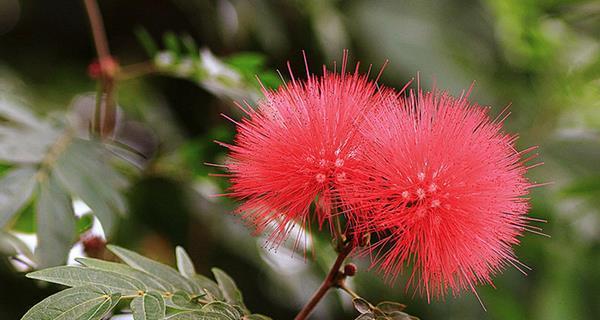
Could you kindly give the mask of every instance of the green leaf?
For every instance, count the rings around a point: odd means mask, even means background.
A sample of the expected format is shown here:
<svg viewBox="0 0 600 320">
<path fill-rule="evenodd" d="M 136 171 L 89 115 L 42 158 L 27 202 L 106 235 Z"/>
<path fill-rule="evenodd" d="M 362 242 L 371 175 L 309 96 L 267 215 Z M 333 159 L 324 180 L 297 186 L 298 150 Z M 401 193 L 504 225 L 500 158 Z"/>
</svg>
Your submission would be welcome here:
<svg viewBox="0 0 600 320">
<path fill-rule="evenodd" d="M 199 310 L 203 307 L 202 306 L 191 298 L 188 294 L 182 291 L 178 291 L 171 297 L 172 307 L 181 310 L 188 310 L 190 311 Z"/>
<path fill-rule="evenodd" d="M 242 318 L 244 320 L 271 320 L 271 318 L 260 314 L 250 314 L 252 315 L 247 315 Z"/>
<path fill-rule="evenodd" d="M 593 196 L 596 194 L 600 193 L 600 175 L 594 175 L 590 176 L 576 180 L 571 184 L 564 189 L 562 193 L 569 195 L 589 196 Z"/>
<path fill-rule="evenodd" d="M 20 239 L 14 235 L 6 231 L 0 230 L 0 250 L 8 255 L 12 255 L 21 254 L 23 255 L 33 262 L 37 263 L 37 260 L 34 255 L 26 244 Z"/>
<path fill-rule="evenodd" d="M 111 293 L 119 293 L 123 295 L 131 295 L 136 294 L 147 289 L 142 282 L 122 274 L 101 270 L 76 266 L 61 266 L 37 271 L 27 274 L 28 278 L 36 279 L 72 287 L 76 287 L 90 285 L 95 285 L 104 287 Z"/>
<path fill-rule="evenodd" d="M 30 309 L 21 319 L 24 320 L 101 320 L 116 304 L 120 298 L 120 294 L 112 294 L 100 287 L 86 286 L 84 287 L 70 288 L 55 294 L 47 298 Z"/>
<path fill-rule="evenodd" d="M 195 274 L 191 280 L 199 287 L 203 289 L 203 291 L 209 294 L 213 297 L 218 300 L 223 300 L 224 298 L 223 294 L 220 289 L 218 284 L 209 278 L 199 274 Z"/>
<path fill-rule="evenodd" d="M 5 92 L 2 92 L 2 96 L 0 98 L 0 122 L 5 122 L 5 121 L 21 125 L 21 126 L 36 127 L 40 126 L 40 122 L 34 114 L 27 108 L 14 101 L 10 101 L 6 99 Z"/>
<path fill-rule="evenodd" d="M 82 234 L 88 231 L 93 227 L 94 221 L 94 216 L 91 214 L 85 214 L 77 219 L 76 228 L 77 228 L 77 232 L 78 234 Z"/>
<path fill-rule="evenodd" d="M 0 228 L 4 227 L 23 206 L 25 205 L 32 195 L 36 184 L 36 169 L 30 165 L 9 170 L 0 179 Z"/>
<path fill-rule="evenodd" d="M 117 246 L 109 245 L 108 248 L 111 251 L 127 264 L 132 267 L 150 274 L 171 284 L 177 289 L 192 293 L 202 293 L 201 289 L 193 283 L 185 278 L 172 268 L 163 264 L 152 260 L 134 252 Z"/>
<path fill-rule="evenodd" d="M 228 57 L 224 59 L 225 63 L 226 63 L 235 69 L 245 74 L 257 74 L 264 66 L 266 61 L 266 57 L 262 54 L 253 52 L 242 52 Z"/>
<path fill-rule="evenodd" d="M 352 300 L 354 307 L 358 312 L 362 314 L 365 313 L 369 313 L 371 312 L 371 308 L 369 303 L 365 300 L 361 298 L 356 298 Z"/>
<path fill-rule="evenodd" d="M 70 193 L 79 197 L 91 208 L 95 216 L 99 219 L 106 234 L 110 236 L 114 230 L 115 218 L 118 214 L 124 214 L 126 208 L 124 199 L 119 190 L 126 184 L 122 176 L 106 163 L 106 155 L 98 144 L 93 142 L 75 139 L 56 161 L 54 171 L 61 182 Z"/>
<path fill-rule="evenodd" d="M 0 161 L 11 163 L 26 164 L 39 164 L 45 156 L 49 148 L 58 138 L 59 132 L 40 122 L 36 127 L 8 127 L 0 125 Z"/>
<path fill-rule="evenodd" d="M 176 249 L 177 266 L 180 274 L 191 280 L 196 273 L 193 263 L 191 259 L 187 253 L 182 247 L 178 246 Z"/>
<path fill-rule="evenodd" d="M 165 316 L 165 302 L 161 294 L 156 292 L 149 292 L 133 299 L 130 306 L 132 311 L 134 320 L 162 320 Z"/>
<path fill-rule="evenodd" d="M 76 232 L 75 217 L 72 205 L 72 199 L 62 189 L 53 175 L 50 175 L 46 180 L 40 184 L 40 195 L 36 205 L 36 221 L 38 242 L 35 253 L 41 267 L 48 267 L 62 265 L 67 262 L 69 252 L 74 242 Z"/>
<path fill-rule="evenodd" d="M 397 320 L 410 320 L 415 319 L 414 317 L 410 316 L 410 315 L 400 311 L 394 311 L 387 314 L 388 319 Z"/>
<path fill-rule="evenodd" d="M 406 307 L 406 305 L 400 303 L 387 301 L 383 301 L 385 302 L 381 302 L 376 305 L 376 308 L 387 314 L 387 313 L 391 313 L 397 311 L 403 311 Z"/>
<path fill-rule="evenodd" d="M 186 311 L 186 312 L 177 313 L 166 317 L 165 320 L 198 320 L 202 319 L 203 320 L 201 312 L 190 311 Z"/>
<path fill-rule="evenodd" d="M 230 318 L 225 315 L 218 313 L 210 312 L 190 311 L 186 311 L 169 316 L 164 319 L 167 320 L 230 320 Z"/>
<path fill-rule="evenodd" d="M 153 39 L 152 37 L 145 28 L 140 27 L 135 29 L 135 34 L 138 39 L 138 40 L 145 50 L 147 54 L 151 57 L 155 55 L 158 51 L 158 47 L 156 43 Z"/>
<path fill-rule="evenodd" d="M 166 32 L 163 36 L 163 40 L 165 48 L 174 54 L 178 56 L 180 53 L 181 49 L 179 40 L 176 34 L 172 32 Z"/>
<path fill-rule="evenodd" d="M 238 310 L 232 306 L 223 302 L 218 301 L 216 302 L 212 302 L 205 305 L 202 309 L 203 312 L 210 312 L 224 315 L 227 319 L 234 320 L 239 320 L 242 316 Z"/>
<path fill-rule="evenodd" d="M 197 58 L 199 54 L 199 50 L 197 45 L 194 39 L 188 34 L 181 36 L 181 42 L 183 46 L 185 53 L 194 58 Z"/>
<path fill-rule="evenodd" d="M 25 207 L 21 209 L 15 222 L 11 225 L 11 230 L 24 233 L 31 234 L 36 234 L 36 225 L 35 221 L 36 219 L 35 206 L 35 201 L 32 199 Z M 32 198 L 35 198 L 33 195 Z"/>
<path fill-rule="evenodd" d="M 143 271 L 138 270 L 124 264 L 112 262 L 91 258 L 80 257 L 82 258 L 76 258 L 76 261 L 85 266 L 91 268 L 112 272 L 130 277 L 139 281 L 149 290 L 154 290 L 162 292 L 174 292 L 175 288 L 169 283 Z"/>
<path fill-rule="evenodd" d="M 245 309 L 246 308 L 243 301 L 242 295 L 240 291 L 232 278 L 223 271 L 217 268 L 213 268 L 212 271 L 214 275 L 220 289 L 226 301 L 232 304 L 237 305 Z"/>
<path fill-rule="evenodd" d="M 358 316 L 355 320 L 373 320 L 375 319 L 375 315 L 372 313 L 362 313 L 362 314 Z"/>
</svg>

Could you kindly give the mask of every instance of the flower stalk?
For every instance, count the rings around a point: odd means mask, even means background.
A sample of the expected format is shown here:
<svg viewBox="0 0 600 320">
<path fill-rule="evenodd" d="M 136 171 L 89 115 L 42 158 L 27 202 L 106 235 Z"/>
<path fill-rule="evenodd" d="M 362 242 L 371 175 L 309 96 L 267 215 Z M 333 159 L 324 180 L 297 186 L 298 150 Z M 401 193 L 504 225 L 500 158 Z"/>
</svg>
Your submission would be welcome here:
<svg viewBox="0 0 600 320">
<path fill-rule="evenodd" d="M 85 7 L 89 20 L 93 38 L 98 58 L 99 70 L 99 80 L 100 82 L 92 126 L 92 132 L 100 135 L 101 138 L 105 138 L 113 132 L 116 125 L 116 112 L 115 89 L 116 83 L 115 79 L 120 70 L 118 64 L 111 56 L 102 17 L 96 0 L 84 0 Z"/>
<path fill-rule="evenodd" d="M 328 291 L 332 288 L 340 287 L 340 282 L 342 285 L 345 275 L 340 269 L 345 260 L 355 247 L 353 241 L 347 241 L 343 247 L 341 251 L 340 249 L 336 259 L 330 270 L 318 289 L 300 311 L 295 318 L 295 320 L 302 320 L 307 319 L 316 306 L 323 298 Z"/>
</svg>

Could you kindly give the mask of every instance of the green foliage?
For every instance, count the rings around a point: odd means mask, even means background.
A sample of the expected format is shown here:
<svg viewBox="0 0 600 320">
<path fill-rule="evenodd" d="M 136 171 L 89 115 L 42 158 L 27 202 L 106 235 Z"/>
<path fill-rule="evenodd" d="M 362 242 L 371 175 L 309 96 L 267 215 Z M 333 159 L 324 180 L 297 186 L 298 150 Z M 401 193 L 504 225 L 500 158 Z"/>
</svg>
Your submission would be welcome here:
<svg viewBox="0 0 600 320">
<path fill-rule="evenodd" d="M 30 260 L 32 261 L 36 261 L 34 254 L 29 248 L 22 240 L 10 233 L 2 230 L 0 230 L 0 253 L 10 256 L 14 256 L 18 254 L 22 254 Z"/>
<path fill-rule="evenodd" d="M 53 319 L 70 320 L 100 320 L 117 304 L 120 298 L 120 294 L 112 294 L 100 286 L 81 286 L 67 289 L 51 296 L 36 305 L 25 314 L 22 319 L 41 320 Z"/>
<path fill-rule="evenodd" d="M 166 310 L 165 302 L 161 294 L 156 292 L 151 291 L 139 296 L 134 298 L 131 303 L 131 309 L 133 314 L 134 320 L 157 320 L 164 319 Z"/>
<path fill-rule="evenodd" d="M 154 65 L 158 71 L 171 76 L 188 79 L 197 83 L 205 89 L 216 95 L 236 99 L 257 100 L 261 82 L 268 89 L 278 86 L 280 82 L 275 73 L 266 69 L 266 59 L 264 55 L 258 53 L 244 52 L 232 55 L 224 59 L 220 59 L 215 56 L 207 49 L 199 50 L 197 45 L 189 35 L 179 36 L 172 32 L 168 32 L 163 35 L 163 44 L 164 50 L 158 50 L 159 46 L 144 29 L 138 29 L 136 34 L 141 44 L 152 58 Z M 257 77 L 262 81 L 258 82 Z"/>
<path fill-rule="evenodd" d="M 76 228 L 75 216 L 69 194 L 64 191 L 55 176 L 51 175 L 39 184 L 40 193 L 39 198 L 36 206 L 37 210 L 37 218 L 36 225 L 40 226 L 37 231 L 38 240 L 38 244 L 36 248 L 36 254 L 39 260 L 45 265 L 59 265 L 65 263 L 64 259 L 68 256 L 71 246 L 75 242 Z"/>
<path fill-rule="evenodd" d="M 234 281 L 223 270 L 213 269 L 217 283 L 195 273 L 195 269 L 183 248 L 177 247 L 177 262 L 180 272 L 170 267 L 123 248 L 109 245 L 110 250 L 125 262 L 125 264 L 89 258 L 76 259 L 82 266 L 64 266 L 51 268 L 29 273 L 26 277 L 71 287 L 47 298 L 36 305 L 23 316 L 21 320 L 99 319 L 111 312 L 116 312 L 115 308 L 120 301 L 128 301 L 134 320 L 191 319 L 246 320 L 255 319 L 269 320 L 264 316 L 250 313 L 243 303 L 242 296 Z"/>
<path fill-rule="evenodd" d="M 127 183 L 123 176 L 110 165 L 112 155 L 101 142 L 85 139 L 68 125 L 56 125 L 48 121 L 40 120 L 25 108 L 12 104 L 0 104 L 0 117 L 6 121 L 0 123 L 0 161 L 9 165 L 0 178 L 0 228 L 14 228 L 19 231 L 36 232 L 38 240 L 34 262 L 41 267 L 46 267 L 64 264 L 71 248 L 80 233 L 90 228 L 93 221 L 90 216 L 77 220 L 74 215 L 73 204 L 74 199 L 80 199 L 88 205 L 101 222 L 107 237 L 113 233 L 117 215 L 125 214 L 125 201 L 121 191 Z"/>
<path fill-rule="evenodd" d="M 363 299 L 358 297 L 352 300 L 354 307 L 360 314 L 355 320 L 418 320 L 418 318 L 410 315 L 402 311 L 406 308 L 406 305 L 400 303 L 387 301 L 381 302 L 374 306 L 374 305 Z"/>
</svg>

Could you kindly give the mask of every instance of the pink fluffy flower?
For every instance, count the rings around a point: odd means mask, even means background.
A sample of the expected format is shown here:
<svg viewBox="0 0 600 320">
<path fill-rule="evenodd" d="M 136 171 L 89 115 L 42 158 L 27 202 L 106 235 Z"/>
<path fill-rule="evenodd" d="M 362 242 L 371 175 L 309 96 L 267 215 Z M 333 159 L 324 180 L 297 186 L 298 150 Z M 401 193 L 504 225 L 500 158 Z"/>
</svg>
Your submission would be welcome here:
<svg viewBox="0 0 600 320">
<path fill-rule="evenodd" d="M 370 250 L 377 257 L 374 263 L 392 282 L 410 263 L 413 267 L 407 284 L 430 297 L 442 297 L 449 289 L 454 295 L 465 289 L 475 292 L 475 285 L 483 283 L 492 284 L 492 277 L 508 263 L 521 270 L 522 264 L 516 259 L 511 247 L 519 242 L 519 236 L 526 230 L 538 230 L 528 224 L 528 190 L 533 186 L 524 176 L 527 169 L 523 155 L 535 149 L 531 148 L 520 152 L 515 149 L 516 136 L 502 133 L 502 119 L 491 120 L 487 109 L 469 102 L 465 95 L 455 98 L 445 93 L 421 93 L 410 92 L 399 99 L 398 103 L 373 112 L 364 123 L 363 134 L 368 142 L 361 154 L 367 167 L 361 169 L 367 175 L 352 180 L 349 193 L 356 195 L 354 201 L 370 208 L 372 212 L 370 224 L 363 227 L 379 232 L 379 240 Z"/>
<path fill-rule="evenodd" d="M 248 116 L 237 123 L 237 134 L 234 145 L 226 145 L 230 150 L 229 159 L 226 165 L 231 184 L 229 195 L 243 202 L 236 211 L 260 233 L 266 230 L 270 233 L 269 241 L 277 245 L 286 239 L 296 225 L 307 227 L 312 218 L 311 207 L 320 226 L 339 212 L 351 213 L 344 209 L 337 189 L 347 181 L 347 177 L 364 168 L 356 159 L 361 150 L 362 138 L 358 132 L 359 124 L 363 121 L 366 111 L 379 108 L 384 102 L 396 97 L 392 90 L 378 88 L 375 82 L 368 80 L 368 75 L 359 75 L 358 64 L 355 73 L 347 73 L 345 69 L 347 57 L 345 54 L 341 73 L 323 71 L 324 75 L 318 76 L 307 73 L 307 81 L 293 79 L 276 90 L 263 90 L 264 96 L 256 108 L 239 106 Z"/>
</svg>

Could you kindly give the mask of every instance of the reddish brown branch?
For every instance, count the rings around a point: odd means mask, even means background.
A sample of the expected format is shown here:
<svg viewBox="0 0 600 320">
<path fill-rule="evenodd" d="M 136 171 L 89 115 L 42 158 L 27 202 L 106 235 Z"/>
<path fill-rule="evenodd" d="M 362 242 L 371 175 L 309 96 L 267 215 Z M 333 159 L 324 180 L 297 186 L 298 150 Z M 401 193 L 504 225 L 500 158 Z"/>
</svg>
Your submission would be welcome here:
<svg viewBox="0 0 600 320">
<path fill-rule="evenodd" d="M 108 137 L 113 131 L 116 125 L 116 104 L 114 95 L 115 85 L 115 78 L 119 71 L 119 67 L 117 63 L 111 56 L 102 17 L 96 0 L 83 0 L 90 23 L 94 42 L 98 57 L 98 63 L 100 67 L 100 89 L 98 94 L 92 129 L 93 133 L 99 133 L 102 138 Z"/>
<path fill-rule="evenodd" d="M 97 2 L 94 0 L 84 0 L 84 2 L 89 19 L 94 41 L 98 56 L 100 65 L 105 64 L 110 58 L 110 53 L 104 25 Z"/>
<path fill-rule="evenodd" d="M 343 274 L 340 270 L 343 263 L 347 257 L 352 251 L 354 247 L 352 241 L 345 245 L 339 253 L 335 261 L 326 277 L 317 291 L 313 295 L 307 303 L 297 315 L 294 320 L 303 320 L 307 319 L 310 314 L 325 295 L 330 289 L 338 286 L 340 278 Z"/>
</svg>

